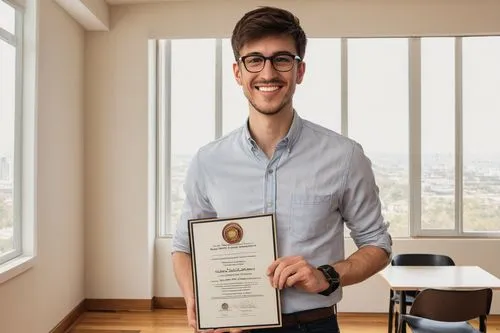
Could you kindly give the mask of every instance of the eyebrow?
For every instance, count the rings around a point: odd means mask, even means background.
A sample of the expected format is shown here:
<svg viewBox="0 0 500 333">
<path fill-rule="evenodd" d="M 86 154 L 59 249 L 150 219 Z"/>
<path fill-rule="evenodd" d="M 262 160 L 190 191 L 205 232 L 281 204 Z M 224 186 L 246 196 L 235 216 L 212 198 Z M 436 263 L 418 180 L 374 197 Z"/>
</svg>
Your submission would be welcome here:
<svg viewBox="0 0 500 333">
<path fill-rule="evenodd" d="M 293 52 L 285 51 L 278 51 L 271 54 L 271 56 L 282 55 L 290 55 L 294 56 L 295 54 L 291 53 Z M 244 55 L 241 57 L 246 56 L 251 56 L 255 55 L 264 56 L 261 52 L 251 52 L 249 53 Z"/>
</svg>

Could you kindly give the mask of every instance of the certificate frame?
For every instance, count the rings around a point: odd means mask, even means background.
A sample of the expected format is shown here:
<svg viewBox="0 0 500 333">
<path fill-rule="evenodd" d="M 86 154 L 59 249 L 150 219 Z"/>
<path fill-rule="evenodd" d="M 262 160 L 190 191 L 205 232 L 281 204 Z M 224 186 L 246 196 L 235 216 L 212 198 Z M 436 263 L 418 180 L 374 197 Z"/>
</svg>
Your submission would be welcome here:
<svg viewBox="0 0 500 333">
<path fill-rule="evenodd" d="M 188 220 L 192 270 L 192 277 L 195 299 L 197 329 L 202 330 L 232 328 L 249 329 L 282 327 L 280 291 L 272 286 L 266 274 L 267 267 L 277 258 L 276 223 L 274 214 L 260 214 L 227 218 L 192 219 Z"/>
</svg>

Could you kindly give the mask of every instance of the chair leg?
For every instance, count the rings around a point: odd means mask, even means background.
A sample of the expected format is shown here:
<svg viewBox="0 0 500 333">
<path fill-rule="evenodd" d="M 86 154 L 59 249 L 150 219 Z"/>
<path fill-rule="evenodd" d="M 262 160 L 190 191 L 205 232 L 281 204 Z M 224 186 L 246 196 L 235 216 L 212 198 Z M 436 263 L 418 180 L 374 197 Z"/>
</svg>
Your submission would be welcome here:
<svg viewBox="0 0 500 333">
<path fill-rule="evenodd" d="M 404 320 L 401 320 L 396 328 L 398 330 L 395 332 L 399 333 L 403 333 L 403 325 L 407 325 L 406 324 Z"/>
<path fill-rule="evenodd" d="M 395 330 L 398 330 L 399 324 L 399 312 L 394 312 L 394 326 Z"/>
<path fill-rule="evenodd" d="M 391 298 L 389 304 L 388 321 L 388 333 L 392 333 L 393 323 L 394 304 L 394 303 Z"/>
<path fill-rule="evenodd" d="M 486 316 L 480 316 L 479 319 L 479 328 L 480 332 L 485 333 L 487 332 L 486 322 L 487 320 Z"/>
</svg>

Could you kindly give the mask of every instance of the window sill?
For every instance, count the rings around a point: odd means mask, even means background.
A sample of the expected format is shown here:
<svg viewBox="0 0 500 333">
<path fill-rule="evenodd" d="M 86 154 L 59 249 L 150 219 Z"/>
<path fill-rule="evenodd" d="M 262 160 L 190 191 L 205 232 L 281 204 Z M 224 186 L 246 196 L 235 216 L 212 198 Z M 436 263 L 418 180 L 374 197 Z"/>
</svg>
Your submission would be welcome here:
<svg viewBox="0 0 500 333">
<path fill-rule="evenodd" d="M 10 260 L 0 266 L 0 284 L 1 284 L 19 275 L 34 266 L 35 257 L 28 255 L 23 255 Z"/>
</svg>

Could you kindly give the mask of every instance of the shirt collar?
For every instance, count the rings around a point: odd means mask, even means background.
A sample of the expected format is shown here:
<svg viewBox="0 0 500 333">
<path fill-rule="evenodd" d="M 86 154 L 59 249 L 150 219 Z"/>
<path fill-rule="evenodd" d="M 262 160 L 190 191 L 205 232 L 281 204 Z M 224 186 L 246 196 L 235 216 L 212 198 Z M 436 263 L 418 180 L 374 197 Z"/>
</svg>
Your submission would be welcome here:
<svg viewBox="0 0 500 333">
<path fill-rule="evenodd" d="M 301 118 L 294 109 L 293 114 L 293 118 L 292 123 L 289 130 L 287 134 L 277 145 L 280 146 L 286 145 L 287 150 L 290 152 L 293 146 L 296 142 L 300 136 L 302 129 L 303 122 L 302 118 Z M 251 136 L 249 129 L 249 120 L 248 117 L 243 129 L 244 139 L 247 144 L 251 150 L 254 150 L 257 146 L 256 142 Z"/>
</svg>

